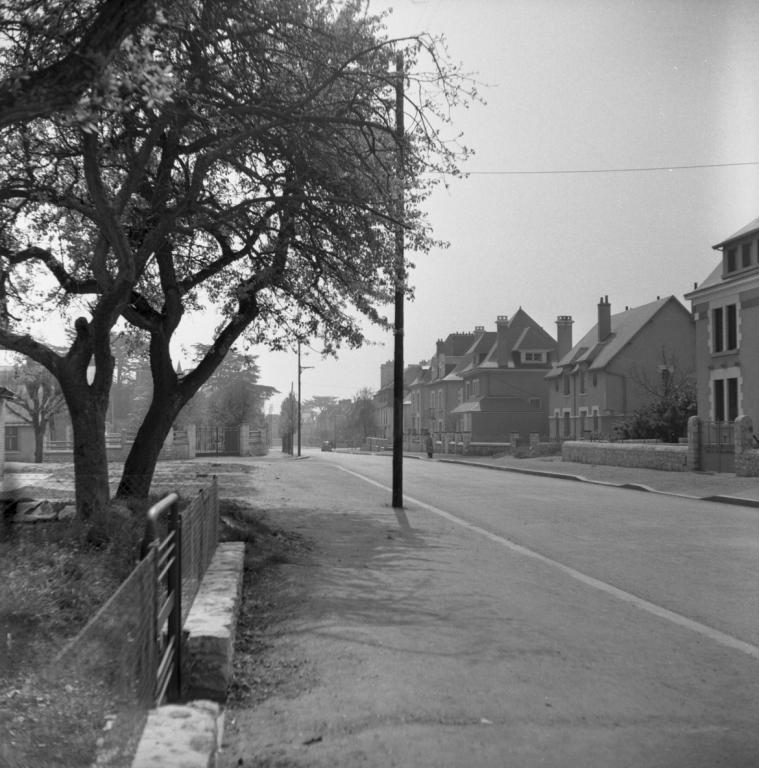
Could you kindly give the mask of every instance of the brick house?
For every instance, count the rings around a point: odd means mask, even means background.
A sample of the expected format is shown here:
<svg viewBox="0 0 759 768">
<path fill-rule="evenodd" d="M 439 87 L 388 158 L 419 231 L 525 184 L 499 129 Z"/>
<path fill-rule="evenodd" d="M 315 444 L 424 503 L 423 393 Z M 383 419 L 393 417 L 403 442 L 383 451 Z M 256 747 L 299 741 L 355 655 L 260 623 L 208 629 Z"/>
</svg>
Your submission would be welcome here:
<svg viewBox="0 0 759 768">
<path fill-rule="evenodd" d="M 546 378 L 549 385 L 548 405 L 550 417 L 550 435 L 552 439 L 561 440 L 588 437 L 613 437 L 615 428 L 629 417 L 634 411 L 650 402 L 651 396 L 641 384 L 642 378 L 669 374 L 672 361 L 683 371 L 692 371 L 695 342 L 695 328 L 690 313 L 673 295 L 662 299 L 612 315 L 608 297 L 602 298 L 598 305 L 598 323 L 563 356 Z"/>
<path fill-rule="evenodd" d="M 452 413 L 456 420 L 456 430 L 468 434 L 471 443 L 508 443 L 515 433 L 526 440 L 531 432 L 546 436 L 548 427 L 547 412 L 548 385 L 545 379 L 546 374 L 557 361 L 557 341 L 521 308 L 511 317 L 499 316 L 496 321 L 496 332 L 481 335 L 468 351 L 465 359 L 452 373 L 459 385 L 458 402 Z"/>
<path fill-rule="evenodd" d="M 720 262 L 704 281 L 685 296 L 690 301 L 696 329 L 696 368 L 698 413 L 703 419 L 719 422 L 732 422 L 739 416 L 748 415 L 756 426 L 759 421 L 759 217 L 713 247 L 722 254 Z"/>
<path fill-rule="evenodd" d="M 430 361 L 429 373 L 424 390 L 425 411 L 421 423 L 421 432 L 441 433 L 452 431 L 456 428 L 450 415 L 460 400 L 461 379 L 454 372 L 470 358 L 473 348 L 485 344 L 492 334 L 486 333 L 483 326 L 476 326 L 473 332 L 450 333 L 444 340 L 440 339 L 436 342 L 436 350 Z"/>
</svg>

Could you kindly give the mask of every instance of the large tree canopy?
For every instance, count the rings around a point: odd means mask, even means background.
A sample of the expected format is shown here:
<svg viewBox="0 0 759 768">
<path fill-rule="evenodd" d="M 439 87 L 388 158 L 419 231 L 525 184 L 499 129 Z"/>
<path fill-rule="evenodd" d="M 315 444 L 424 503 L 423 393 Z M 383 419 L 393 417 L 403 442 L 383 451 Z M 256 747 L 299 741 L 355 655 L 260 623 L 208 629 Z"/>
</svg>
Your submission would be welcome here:
<svg viewBox="0 0 759 768">
<path fill-rule="evenodd" d="M 297 338 L 318 337 L 327 351 L 363 342 L 361 317 L 385 324 L 381 308 L 391 300 L 399 274 L 394 241 L 403 178 L 403 231 L 410 250 L 426 251 L 434 244 L 420 208 L 432 185 L 455 171 L 461 150 L 441 137 L 448 107 L 463 96 L 462 79 L 431 38 L 388 41 L 380 18 L 369 15 L 363 3 L 319 0 L 206 0 L 178 5 L 170 15 L 127 35 L 91 91 L 72 110 L 29 121 L 0 132 L 0 310 L 3 314 L 0 344 L 39 361 L 60 381 L 73 421 L 79 510 L 86 516 L 108 498 L 103 422 L 113 370 L 112 335 L 116 324 L 124 320 L 147 338 L 154 396 L 124 469 L 120 493 L 147 493 L 160 446 L 178 413 L 216 369 L 239 337 L 281 348 Z M 185 314 L 213 306 L 221 319 L 212 344 L 193 369 L 178 375 L 169 348 Z M 75 336 L 64 356 L 28 332 L 30 317 L 57 306 L 74 318 Z M 395 123 L 396 53 L 403 46 L 408 68 L 405 104 L 407 130 L 400 149 Z M 91 382 L 85 374 L 92 361 L 96 372 Z M 154 88 L 134 87 L 148 80 Z"/>
<path fill-rule="evenodd" d="M 115 53 L 130 34 L 155 18 L 157 3 L 146 0 L 66 0 L 0 0 L 0 52 L 3 68 L 0 84 L 0 127 L 23 122 L 73 108 L 94 85 L 103 85 L 101 80 Z"/>
</svg>

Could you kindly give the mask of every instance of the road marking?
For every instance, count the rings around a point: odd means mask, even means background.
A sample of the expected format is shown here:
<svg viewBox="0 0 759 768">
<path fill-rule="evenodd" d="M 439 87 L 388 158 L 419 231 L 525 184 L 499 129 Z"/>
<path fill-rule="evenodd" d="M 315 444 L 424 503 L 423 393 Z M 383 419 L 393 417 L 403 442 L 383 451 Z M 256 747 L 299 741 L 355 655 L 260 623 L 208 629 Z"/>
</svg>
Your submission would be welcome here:
<svg viewBox="0 0 759 768">
<path fill-rule="evenodd" d="M 753 645 L 711 627 L 700 623 L 590 576 L 519 544 L 427 503 L 404 494 L 404 498 L 409 502 L 505 547 L 516 553 L 531 558 L 558 570 L 576 580 L 634 606 L 639 609 L 699 634 L 725 647 L 739 651 L 759 660 L 759 647 Z M 354 471 L 339 467 L 343 471 L 383 490 L 391 492 L 391 488 Z"/>
</svg>

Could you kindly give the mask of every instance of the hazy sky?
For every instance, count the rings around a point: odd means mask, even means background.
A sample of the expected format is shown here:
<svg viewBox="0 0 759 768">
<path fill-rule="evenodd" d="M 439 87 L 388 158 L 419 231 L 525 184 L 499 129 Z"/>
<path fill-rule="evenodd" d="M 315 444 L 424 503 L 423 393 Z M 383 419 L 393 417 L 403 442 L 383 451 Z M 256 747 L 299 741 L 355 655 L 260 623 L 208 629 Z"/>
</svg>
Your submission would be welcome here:
<svg viewBox="0 0 759 768">
<path fill-rule="evenodd" d="M 395 36 L 425 31 L 446 36 L 451 57 L 483 83 L 487 104 L 456 114 L 456 126 L 477 155 L 464 168 L 472 175 L 436 192 L 427 207 L 436 236 L 451 243 L 449 249 L 415 259 L 416 302 L 406 305 L 405 362 L 412 363 L 432 356 L 437 338 L 483 325 L 492 331 L 497 315 L 511 315 L 521 306 L 554 337 L 556 315 L 573 315 L 575 341 L 595 324 L 599 296 L 608 295 L 614 312 L 672 294 L 680 298 L 711 271 L 719 258 L 711 246 L 759 215 L 759 4 L 742 0 L 400 0 L 372 3 L 372 9 L 394 8 L 388 27 Z M 392 336 L 374 331 L 376 346 L 342 354 L 337 361 L 323 361 L 316 353 L 303 358 L 302 392 L 304 400 L 315 395 L 350 397 L 364 387 L 379 388 L 379 364 L 392 358 Z M 285 394 L 297 380 L 296 355 L 272 354 L 258 348 L 263 381 Z M 681 169 L 676 166 L 720 165 L 724 167 Z M 282 396 L 272 402 L 278 411 Z"/>
</svg>

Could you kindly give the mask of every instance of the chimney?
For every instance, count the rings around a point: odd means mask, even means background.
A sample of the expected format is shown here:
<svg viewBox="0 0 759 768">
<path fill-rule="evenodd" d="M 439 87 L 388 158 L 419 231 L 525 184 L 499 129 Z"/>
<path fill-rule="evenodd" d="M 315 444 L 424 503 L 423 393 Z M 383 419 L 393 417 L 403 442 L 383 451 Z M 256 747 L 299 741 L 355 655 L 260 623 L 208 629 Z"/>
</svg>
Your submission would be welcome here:
<svg viewBox="0 0 759 768">
<path fill-rule="evenodd" d="M 561 360 L 571 350 L 573 345 L 572 340 L 572 330 L 573 320 L 571 316 L 565 315 L 563 316 L 558 316 L 556 320 L 557 332 L 557 350 L 558 360 Z"/>
<path fill-rule="evenodd" d="M 445 348 L 445 343 L 442 339 L 438 339 L 436 342 L 436 353 L 439 355 L 443 353 Z"/>
<path fill-rule="evenodd" d="M 381 376 L 380 389 L 393 383 L 394 379 L 394 361 L 389 361 L 381 364 Z"/>
<path fill-rule="evenodd" d="M 605 341 L 611 333 L 611 308 L 607 295 L 599 300 L 598 309 L 598 342 L 600 343 Z"/>
<path fill-rule="evenodd" d="M 480 335 L 484 333 L 485 331 L 485 327 L 481 325 L 477 325 L 476 327 L 475 325 L 474 331 L 475 335 Z"/>
<path fill-rule="evenodd" d="M 507 335 L 509 327 L 509 318 L 505 315 L 498 315 L 496 321 L 497 338 L 496 357 L 497 363 L 499 367 L 508 367 L 511 358 L 512 350 L 508 345 Z"/>
</svg>

